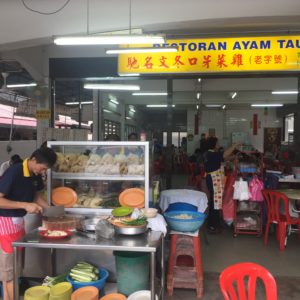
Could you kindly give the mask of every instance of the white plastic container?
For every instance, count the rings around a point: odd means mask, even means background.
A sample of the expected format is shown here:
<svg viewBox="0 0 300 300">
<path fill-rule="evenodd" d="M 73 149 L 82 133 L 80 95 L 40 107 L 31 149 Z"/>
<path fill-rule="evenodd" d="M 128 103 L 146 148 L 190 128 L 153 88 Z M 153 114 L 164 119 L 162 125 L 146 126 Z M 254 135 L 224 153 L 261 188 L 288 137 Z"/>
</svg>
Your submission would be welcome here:
<svg viewBox="0 0 300 300">
<path fill-rule="evenodd" d="M 150 300 L 151 298 L 151 292 L 148 290 L 142 290 L 135 292 L 128 297 L 127 300 Z M 158 300 L 158 296 L 156 295 L 155 299 Z"/>
</svg>

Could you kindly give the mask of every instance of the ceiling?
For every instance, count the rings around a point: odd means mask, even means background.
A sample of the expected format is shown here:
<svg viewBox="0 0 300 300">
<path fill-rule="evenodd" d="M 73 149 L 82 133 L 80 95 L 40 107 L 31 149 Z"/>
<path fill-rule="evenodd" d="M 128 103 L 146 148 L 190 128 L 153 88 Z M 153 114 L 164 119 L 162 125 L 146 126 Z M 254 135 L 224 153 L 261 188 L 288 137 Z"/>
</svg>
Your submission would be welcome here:
<svg viewBox="0 0 300 300">
<path fill-rule="evenodd" d="M 35 80 L 34 68 L 43 76 L 47 75 L 47 62 L 50 57 L 82 57 L 82 55 L 103 55 L 104 47 L 83 50 L 78 48 L 66 48 L 62 50 L 52 44 L 52 36 L 57 35 L 84 33 L 87 29 L 91 32 L 104 32 L 118 30 L 127 30 L 130 26 L 141 29 L 143 32 L 154 33 L 164 32 L 168 38 L 176 38 L 212 36 L 266 35 L 279 34 L 300 34 L 300 9 L 299 0 L 272 0 L 253 0 L 248 2 L 237 0 L 214 1 L 210 0 L 197 1 L 193 0 L 154 0 L 150 2 L 145 0 L 132 1 L 129 15 L 129 1 L 118 0 L 104 1 L 91 0 L 87 1 L 72 1 L 62 10 L 55 14 L 45 15 L 28 10 L 18 1 L 3 0 L 1 4 L 0 11 L 0 28 L 7 28 L 9 23 L 9 30 L 0 30 L 0 72 L 10 72 L 7 83 L 30 82 Z M 258 75 L 247 78 L 238 76 L 217 78 L 201 76 L 202 82 L 198 82 L 197 77 L 191 78 L 173 79 L 173 102 L 177 109 L 184 109 L 191 108 L 200 103 L 205 104 L 226 104 L 228 109 L 242 108 L 248 107 L 252 103 L 267 102 L 289 104 L 297 104 L 297 95 L 288 95 L 280 96 L 271 94 L 271 90 L 294 90 L 298 89 L 297 73 L 294 77 L 265 77 Z M 56 98 L 59 103 L 76 100 L 80 97 L 86 100 L 91 97 L 91 92 L 82 89 L 83 81 L 57 82 Z M 167 97 L 138 97 L 125 92 L 116 94 L 117 98 L 127 104 L 134 104 L 144 109 L 146 104 L 163 104 L 167 103 Z M 117 78 L 123 82 L 137 82 L 143 91 L 167 91 L 167 80 L 163 78 L 158 79 L 143 77 L 129 80 Z M 61 7 L 67 1 L 63 0 L 56 0 L 39 2 L 32 0 L 24 1 L 30 8 L 43 12 L 51 12 Z M 29 57 L 28 52 L 40 50 L 40 55 L 28 60 L 19 58 Z M 233 92 L 237 92 L 237 96 L 233 100 L 231 96 Z M 28 94 L 28 90 L 24 89 L 17 92 Z M 202 93 L 200 99 L 196 99 L 198 92 Z M 3 82 L 1 77 L 1 87 Z"/>
</svg>

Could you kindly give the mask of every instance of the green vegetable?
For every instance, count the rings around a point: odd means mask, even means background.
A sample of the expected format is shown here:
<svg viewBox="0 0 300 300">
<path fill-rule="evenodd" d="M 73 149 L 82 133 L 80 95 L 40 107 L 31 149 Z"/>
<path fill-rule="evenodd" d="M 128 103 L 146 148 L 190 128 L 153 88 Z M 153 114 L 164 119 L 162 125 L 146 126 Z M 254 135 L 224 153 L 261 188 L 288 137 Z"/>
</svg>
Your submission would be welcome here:
<svg viewBox="0 0 300 300">
<path fill-rule="evenodd" d="M 46 277 L 43 281 L 42 285 L 45 286 L 51 287 L 57 284 L 62 282 L 66 282 L 67 281 L 66 278 L 66 274 L 62 274 L 60 275 L 59 275 L 55 277 L 46 276 Z"/>
<path fill-rule="evenodd" d="M 145 225 L 147 221 L 147 218 L 143 216 L 144 217 L 140 217 L 136 219 L 128 221 L 127 220 L 123 220 L 122 223 L 126 225 L 130 225 L 134 226 Z"/>
<path fill-rule="evenodd" d="M 70 276 L 74 281 L 83 282 L 88 282 L 98 280 L 99 278 L 98 274 L 99 274 L 98 268 L 88 263 L 79 261 L 70 271 Z"/>
</svg>

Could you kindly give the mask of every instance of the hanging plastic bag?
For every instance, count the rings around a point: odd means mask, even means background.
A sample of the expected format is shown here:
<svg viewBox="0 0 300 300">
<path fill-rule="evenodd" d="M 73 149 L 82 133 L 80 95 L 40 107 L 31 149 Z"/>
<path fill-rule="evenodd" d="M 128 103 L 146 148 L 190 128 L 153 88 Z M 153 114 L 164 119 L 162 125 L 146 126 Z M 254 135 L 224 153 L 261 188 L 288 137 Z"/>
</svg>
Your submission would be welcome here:
<svg viewBox="0 0 300 300">
<path fill-rule="evenodd" d="M 264 186 L 263 181 L 262 181 L 255 175 L 254 175 L 252 180 L 250 181 L 249 186 L 250 199 L 248 200 L 260 202 L 264 201 L 264 199 L 262 193 L 263 188 L 264 190 Z"/>
<path fill-rule="evenodd" d="M 243 180 L 241 177 L 239 181 L 235 181 L 234 187 L 234 191 L 233 198 L 242 201 L 249 200 L 250 195 L 249 194 L 248 184 L 247 181 L 243 181 Z"/>
</svg>

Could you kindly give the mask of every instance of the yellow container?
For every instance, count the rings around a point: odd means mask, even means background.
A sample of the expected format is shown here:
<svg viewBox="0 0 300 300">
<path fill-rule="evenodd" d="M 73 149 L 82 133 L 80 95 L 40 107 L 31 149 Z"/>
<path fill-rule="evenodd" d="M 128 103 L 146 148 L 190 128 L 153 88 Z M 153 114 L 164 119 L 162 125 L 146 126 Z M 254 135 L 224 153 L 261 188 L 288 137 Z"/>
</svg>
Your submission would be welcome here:
<svg viewBox="0 0 300 300">
<path fill-rule="evenodd" d="M 49 287 L 45 286 L 35 286 L 26 290 L 24 296 L 24 300 L 47 300 L 49 299 L 50 289 Z"/>
<path fill-rule="evenodd" d="M 50 293 L 49 300 L 69 300 L 71 299 L 72 289 L 72 285 L 68 282 L 63 282 L 55 285 L 50 289 Z"/>
</svg>

